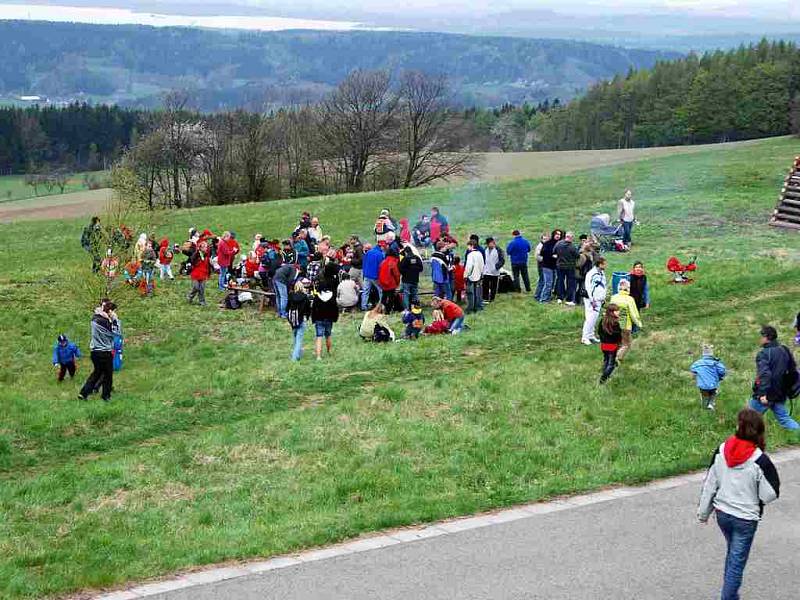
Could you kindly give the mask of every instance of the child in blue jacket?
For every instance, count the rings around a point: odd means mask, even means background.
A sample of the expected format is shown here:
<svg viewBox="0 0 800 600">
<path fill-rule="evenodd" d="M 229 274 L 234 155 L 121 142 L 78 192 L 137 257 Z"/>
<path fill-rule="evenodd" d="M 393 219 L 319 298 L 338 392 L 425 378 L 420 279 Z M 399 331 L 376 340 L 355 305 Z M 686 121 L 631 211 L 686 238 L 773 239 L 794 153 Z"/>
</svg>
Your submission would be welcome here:
<svg viewBox="0 0 800 600">
<path fill-rule="evenodd" d="M 57 377 L 58 382 L 63 381 L 67 372 L 73 378 L 76 371 L 76 359 L 82 356 L 80 351 L 77 345 L 69 340 L 64 334 L 58 336 L 57 341 L 53 349 L 53 356 L 52 361 L 55 368 L 59 369 Z"/>
<path fill-rule="evenodd" d="M 713 355 L 714 351 L 713 346 L 708 345 L 704 345 L 702 351 L 702 357 L 691 365 L 690 370 L 695 375 L 696 383 L 701 395 L 701 402 L 703 407 L 709 410 L 715 410 L 715 403 L 720 383 L 724 378 L 726 374 L 726 367 L 720 360 Z"/>
</svg>

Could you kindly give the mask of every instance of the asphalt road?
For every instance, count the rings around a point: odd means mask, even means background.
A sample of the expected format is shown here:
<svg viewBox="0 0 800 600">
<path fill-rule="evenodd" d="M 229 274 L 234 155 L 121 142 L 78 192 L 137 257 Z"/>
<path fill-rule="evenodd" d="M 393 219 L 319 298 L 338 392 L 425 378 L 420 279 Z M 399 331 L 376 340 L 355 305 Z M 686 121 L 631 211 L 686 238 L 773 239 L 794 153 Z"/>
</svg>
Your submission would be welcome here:
<svg viewBox="0 0 800 600">
<path fill-rule="evenodd" d="M 696 523 L 694 516 L 699 487 L 694 481 L 674 487 L 517 520 L 368 551 L 296 565 L 263 573 L 151 596 L 160 600 L 284 600 L 451 599 L 455 600 L 512 599 L 718 599 L 724 558 L 724 542 L 713 518 L 705 527 Z M 777 465 L 782 481 L 781 499 L 766 508 L 764 521 L 760 525 L 745 575 L 742 597 L 763 600 L 793 600 L 800 597 L 800 459 Z"/>
</svg>

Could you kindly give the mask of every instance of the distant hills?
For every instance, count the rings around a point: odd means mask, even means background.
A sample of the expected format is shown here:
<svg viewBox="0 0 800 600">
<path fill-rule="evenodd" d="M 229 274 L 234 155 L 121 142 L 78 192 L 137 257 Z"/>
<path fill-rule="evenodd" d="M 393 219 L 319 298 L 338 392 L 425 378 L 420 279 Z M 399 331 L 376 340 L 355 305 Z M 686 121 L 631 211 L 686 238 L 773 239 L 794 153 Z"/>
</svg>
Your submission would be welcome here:
<svg viewBox="0 0 800 600">
<path fill-rule="evenodd" d="M 41 96 L 56 101 L 88 100 L 143 107 L 158 106 L 163 93 L 175 88 L 190 89 L 195 107 L 202 110 L 241 108 L 259 110 L 272 105 L 316 100 L 355 68 L 417 69 L 449 76 L 456 103 L 469 106 L 486 106 L 571 98 L 596 81 L 637 68 L 648 68 L 660 60 L 678 58 L 679 53 L 629 49 L 575 41 L 388 31 L 321 32 L 317 31 L 250 32 L 137 26 L 112 26 L 3 20 L 0 25 L 0 97 Z"/>
</svg>

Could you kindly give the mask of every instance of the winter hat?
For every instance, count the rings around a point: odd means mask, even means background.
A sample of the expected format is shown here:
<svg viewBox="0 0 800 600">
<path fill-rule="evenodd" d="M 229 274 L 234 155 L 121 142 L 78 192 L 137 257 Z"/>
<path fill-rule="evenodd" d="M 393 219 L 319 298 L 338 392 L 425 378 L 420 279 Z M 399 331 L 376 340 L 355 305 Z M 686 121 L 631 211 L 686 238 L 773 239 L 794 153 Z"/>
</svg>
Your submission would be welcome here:
<svg viewBox="0 0 800 600">
<path fill-rule="evenodd" d="M 67 343 L 68 339 L 65 334 L 62 334 L 58 336 L 58 343 L 61 344 Z"/>
<path fill-rule="evenodd" d="M 512 236 L 518 236 L 520 235 L 520 231 L 517 229 L 516 229 L 512 231 Z"/>
<path fill-rule="evenodd" d="M 702 355 L 705 356 L 713 356 L 714 354 L 714 349 L 713 345 L 709 344 L 703 344 L 702 349 Z"/>
</svg>

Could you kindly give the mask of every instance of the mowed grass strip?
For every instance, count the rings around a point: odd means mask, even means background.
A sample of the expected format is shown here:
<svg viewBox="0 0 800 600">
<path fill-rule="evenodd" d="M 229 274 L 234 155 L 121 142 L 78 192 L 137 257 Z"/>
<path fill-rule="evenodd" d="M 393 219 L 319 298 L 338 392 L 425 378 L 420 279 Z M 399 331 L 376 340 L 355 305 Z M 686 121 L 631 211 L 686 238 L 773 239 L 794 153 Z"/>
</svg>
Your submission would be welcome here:
<svg viewBox="0 0 800 600">
<path fill-rule="evenodd" d="M 800 285 L 796 235 L 765 226 L 786 169 L 796 151 L 796 140 L 778 139 L 748 146 L 645 161 L 573 175 L 520 182 L 312 199 L 175 213 L 160 230 L 180 242 L 190 225 L 233 230 L 244 240 L 257 231 L 275 237 L 290 229 L 303 208 L 320 215 L 326 232 L 339 241 L 354 232 L 367 237 L 377 209 L 390 205 L 398 215 L 413 215 L 437 204 L 450 216 L 460 240 L 472 232 L 506 238 L 518 225 L 531 237 L 554 226 L 586 231 L 592 211 L 612 211 L 624 186 L 635 188 L 642 225 L 635 231 L 636 247 L 631 255 L 610 255 L 611 271 L 627 269 L 636 258 L 649 266 L 653 304 L 632 354 L 607 386 L 599 387 L 600 352 L 578 345 L 582 311 L 536 306 L 529 297 L 503 297 L 471 321 L 471 332 L 377 347 L 357 340 L 357 319 L 347 316 L 335 327 L 333 359 L 291 364 L 289 326 L 270 316 L 185 306 L 186 280 L 159 286 L 156 298 L 144 300 L 122 291 L 119 295 L 128 344 L 112 404 L 76 402 L 77 383 L 56 384 L 49 362 L 51 344 L 63 330 L 87 349 L 87 320 L 93 299 L 87 290 L 88 264 L 79 244 L 81 221 L 23 223 L 0 227 L 0 411 L 0 597 L 39 597 L 115 585 L 201 564 L 289 552 L 389 526 L 420 522 L 619 483 L 633 483 L 704 466 L 712 449 L 730 429 L 749 392 L 759 323 L 776 322 L 787 339 Z M 716 415 L 702 411 L 688 368 L 703 341 L 712 342 L 730 369 Z M 692 286 L 670 286 L 663 265 L 671 254 L 699 257 L 700 269 Z M 769 417 L 770 445 L 794 443 Z M 78 379 L 87 375 L 88 361 L 84 361 Z"/>
</svg>

